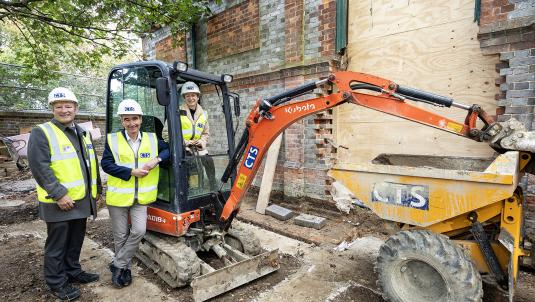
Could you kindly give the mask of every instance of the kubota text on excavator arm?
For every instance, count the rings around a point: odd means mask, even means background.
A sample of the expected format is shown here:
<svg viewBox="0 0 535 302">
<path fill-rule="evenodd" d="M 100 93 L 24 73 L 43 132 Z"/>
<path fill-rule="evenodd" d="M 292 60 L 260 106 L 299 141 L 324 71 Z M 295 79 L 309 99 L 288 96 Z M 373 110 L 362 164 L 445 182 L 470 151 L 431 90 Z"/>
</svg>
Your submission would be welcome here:
<svg viewBox="0 0 535 302">
<path fill-rule="evenodd" d="M 458 103 L 452 99 L 423 91 L 398 85 L 394 82 L 371 75 L 362 73 L 345 71 L 335 72 L 325 79 L 305 84 L 275 96 L 258 101 L 251 111 L 246 121 L 246 128 L 238 144 L 235 155 L 231 160 L 221 180 L 226 182 L 239 163 L 239 168 L 230 195 L 225 204 L 220 217 L 221 222 L 232 220 L 237 211 L 240 202 L 250 185 L 260 166 L 261 161 L 269 147 L 278 135 L 293 123 L 309 115 L 346 103 L 352 103 L 393 115 L 478 141 L 487 141 L 493 144 L 498 144 L 498 137 L 502 140 L 506 132 L 502 124 L 498 123 L 479 106 L 475 105 L 470 106 Z M 468 111 L 465 121 L 461 123 L 407 103 L 406 100 L 423 102 L 443 107 L 457 107 Z M 339 91 L 320 97 L 297 102 L 287 103 L 292 99 L 322 86 L 335 84 Z M 481 129 L 477 128 L 476 123 L 478 119 L 482 121 L 484 125 Z"/>
</svg>

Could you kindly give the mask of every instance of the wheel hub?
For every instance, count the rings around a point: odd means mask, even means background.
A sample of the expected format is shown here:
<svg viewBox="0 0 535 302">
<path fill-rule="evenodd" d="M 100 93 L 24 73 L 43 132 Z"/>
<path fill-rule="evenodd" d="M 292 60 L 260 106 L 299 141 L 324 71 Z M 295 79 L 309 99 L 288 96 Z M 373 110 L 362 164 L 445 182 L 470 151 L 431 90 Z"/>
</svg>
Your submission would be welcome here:
<svg viewBox="0 0 535 302">
<path fill-rule="evenodd" d="M 394 272 L 392 279 L 392 284 L 402 301 L 413 301 L 417 302 L 432 301 L 447 301 L 448 293 L 447 285 L 440 272 L 431 265 L 423 261 L 414 259 L 403 261 Z"/>
</svg>

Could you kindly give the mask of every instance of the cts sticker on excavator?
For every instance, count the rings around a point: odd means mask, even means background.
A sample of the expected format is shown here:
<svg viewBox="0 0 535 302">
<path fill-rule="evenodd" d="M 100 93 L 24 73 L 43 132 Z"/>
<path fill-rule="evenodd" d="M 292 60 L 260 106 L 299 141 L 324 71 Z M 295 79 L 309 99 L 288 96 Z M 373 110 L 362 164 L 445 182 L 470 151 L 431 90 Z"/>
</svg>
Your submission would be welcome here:
<svg viewBox="0 0 535 302">
<path fill-rule="evenodd" d="M 249 169 L 252 169 L 256 160 L 256 158 L 258 154 L 259 151 L 257 147 L 253 146 L 251 146 L 246 157 L 244 162 L 244 166 Z"/>
<path fill-rule="evenodd" d="M 429 191 L 428 186 L 422 185 L 415 185 L 386 182 L 374 183 L 371 197 L 373 202 L 381 202 L 396 205 L 415 208 L 422 210 L 429 210 Z"/>
</svg>

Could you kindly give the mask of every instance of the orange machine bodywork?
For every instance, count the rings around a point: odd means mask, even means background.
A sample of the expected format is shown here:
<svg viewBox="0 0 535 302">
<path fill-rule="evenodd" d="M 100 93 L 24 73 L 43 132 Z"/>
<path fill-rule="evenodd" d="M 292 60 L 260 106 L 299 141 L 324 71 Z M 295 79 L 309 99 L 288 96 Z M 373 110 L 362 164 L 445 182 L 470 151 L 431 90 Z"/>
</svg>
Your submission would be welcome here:
<svg viewBox="0 0 535 302">
<path fill-rule="evenodd" d="M 188 229 L 191 224 L 195 222 L 200 221 L 200 210 L 196 210 L 183 213 L 177 214 L 149 206 L 147 210 L 147 229 L 173 236 L 178 237 L 184 235 Z"/>
</svg>

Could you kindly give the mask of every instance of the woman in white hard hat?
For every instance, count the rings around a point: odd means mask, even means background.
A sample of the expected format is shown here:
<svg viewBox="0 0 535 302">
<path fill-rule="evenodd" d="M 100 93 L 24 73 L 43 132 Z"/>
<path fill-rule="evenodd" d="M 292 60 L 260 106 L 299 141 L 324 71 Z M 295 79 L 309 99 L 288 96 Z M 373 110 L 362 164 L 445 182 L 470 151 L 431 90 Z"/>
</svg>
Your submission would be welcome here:
<svg viewBox="0 0 535 302">
<path fill-rule="evenodd" d="M 210 189 L 215 191 L 216 187 L 215 170 L 213 159 L 204 155 L 209 155 L 206 146 L 210 135 L 209 133 L 208 116 L 199 103 L 201 94 L 198 86 L 193 82 L 185 82 L 181 89 L 181 95 L 184 100 L 183 104 L 180 108 L 180 115 L 182 130 L 182 134 L 187 151 L 197 151 L 199 155 L 204 156 L 201 159 L 210 183 Z"/>
<path fill-rule="evenodd" d="M 111 218 L 115 249 L 115 256 L 113 262 L 109 266 L 112 276 L 112 284 L 117 288 L 121 288 L 130 284 L 132 279 L 130 267 L 131 260 L 138 248 L 140 242 L 146 232 L 147 210 L 147 205 L 155 201 L 157 197 L 157 191 L 159 176 L 159 163 L 169 160 L 169 151 L 168 146 L 163 140 L 158 140 L 155 133 L 145 132 L 140 131 L 143 113 L 140 105 L 135 100 L 125 99 L 119 105 L 117 114 L 120 118 L 124 129 L 118 132 L 108 134 L 102 161 L 102 169 L 109 174 L 106 202 Z M 130 217 L 131 227 L 128 222 Z"/>
</svg>

